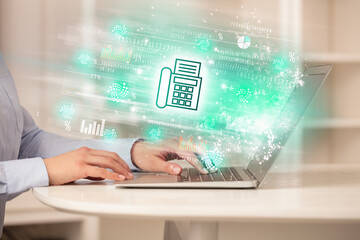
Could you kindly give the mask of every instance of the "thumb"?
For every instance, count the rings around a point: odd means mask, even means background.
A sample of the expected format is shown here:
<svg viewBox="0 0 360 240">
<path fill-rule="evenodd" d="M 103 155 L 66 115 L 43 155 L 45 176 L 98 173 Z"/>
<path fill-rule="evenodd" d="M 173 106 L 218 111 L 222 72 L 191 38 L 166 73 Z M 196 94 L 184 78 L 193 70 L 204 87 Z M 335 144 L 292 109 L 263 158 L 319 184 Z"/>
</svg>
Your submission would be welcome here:
<svg viewBox="0 0 360 240">
<path fill-rule="evenodd" d="M 159 170 L 159 171 L 164 172 L 175 175 L 179 175 L 180 174 L 182 170 L 181 166 L 175 163 L 165 162 L 164 161 L 160 169 Z"/>
</svg>

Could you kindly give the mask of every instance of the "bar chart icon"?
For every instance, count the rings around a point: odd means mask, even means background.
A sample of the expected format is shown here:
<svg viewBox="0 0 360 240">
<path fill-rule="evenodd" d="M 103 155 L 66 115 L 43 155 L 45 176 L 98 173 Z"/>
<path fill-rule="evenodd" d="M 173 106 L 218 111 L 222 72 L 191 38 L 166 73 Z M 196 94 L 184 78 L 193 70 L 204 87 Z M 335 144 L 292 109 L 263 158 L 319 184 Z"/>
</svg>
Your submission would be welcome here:
<svg viewBox="0 0 360 240">
<path fill-rule="evenodd" d="M 80 133 L 82 133 L 90 135 L 99 136 L 103 136 L 105 124 L 105 119 L 102 119 L 101 122 L 101 124 L 96 121 L 91 121 L 82 120 L 81 124 Z"/>
</svg>

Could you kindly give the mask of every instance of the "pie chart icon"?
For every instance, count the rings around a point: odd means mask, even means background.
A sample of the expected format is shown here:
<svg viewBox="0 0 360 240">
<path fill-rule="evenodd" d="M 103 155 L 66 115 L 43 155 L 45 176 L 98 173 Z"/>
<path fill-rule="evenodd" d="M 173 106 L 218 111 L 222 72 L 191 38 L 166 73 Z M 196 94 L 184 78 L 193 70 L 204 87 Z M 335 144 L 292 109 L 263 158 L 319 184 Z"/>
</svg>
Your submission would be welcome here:
<svg viewBox="0 0 360 240">
<path fill-rule="evenodd" d="M 250 37 L 246 36 L 242 36 L 238 38 L 237 45 L 238 45 L 240 49 L 248 49 L 246 48 L 250 47 L 251 43 L 251 41 Z"/>
</svg>

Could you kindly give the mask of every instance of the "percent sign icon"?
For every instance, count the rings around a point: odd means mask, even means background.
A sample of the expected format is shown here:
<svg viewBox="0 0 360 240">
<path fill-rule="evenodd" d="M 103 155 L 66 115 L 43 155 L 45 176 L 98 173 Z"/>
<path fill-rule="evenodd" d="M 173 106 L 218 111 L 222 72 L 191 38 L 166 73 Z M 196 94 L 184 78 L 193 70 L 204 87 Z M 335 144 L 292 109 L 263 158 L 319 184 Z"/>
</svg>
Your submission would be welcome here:
<svg viewBox="0 0 360 240">
<path fill-rule="evenodd" d="M 295 57 L 295 53 L 293 52 L 289 52 L 289 55 L 290 61 L 294 63 L 298 57 Z"/>
<path fill-rule="evenodd" d="M 222 33 L 218 33 L 219 40 L 223 40 L 223 34 Z"/>
<path fill-rule="evenodd" d="M 71 131 L 70 121 L 66 121 L 64 122 L 65 130 L 66 131 Z"/>
</svg>

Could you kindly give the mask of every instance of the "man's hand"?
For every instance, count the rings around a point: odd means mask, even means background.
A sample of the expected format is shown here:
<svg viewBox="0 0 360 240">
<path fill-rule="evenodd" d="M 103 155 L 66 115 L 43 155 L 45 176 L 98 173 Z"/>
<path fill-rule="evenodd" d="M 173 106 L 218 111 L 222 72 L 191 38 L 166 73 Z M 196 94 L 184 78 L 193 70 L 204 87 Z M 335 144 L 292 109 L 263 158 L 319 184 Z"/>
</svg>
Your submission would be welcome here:
<svg viewBox="0 0 360 240">
<path fill-rule="evenodd" d="M 90 149 L 83 146 L 82 148 L 57 156 L 49 158 L 44 160 L 48 173 L 50 185 L 59 185 L 75 181 L 82 178 L 99 179 L 104 179 L 119 180 L 132 179 L 132 175 L 130 170 L 124 160 L 119 157 L 116 153 L 106 151 Z M 106 168 L 113 170 L 114 172 L 107 170 Z"/>
<path fill-rule="evenodd" d="M 179 142 L 175 139 L 170 139 L 157 143 L 153 143 L 144 141 L 135 143 L 132 149 L 132 160 L 133 164 L 141 169 L 148 171 L 165 172 L 176 175 L 181 173 L 182 169 L 178 164 L 174 163 L 166 162 L 170 160 L 180 159 L 184 159 L 197 169 L 201 174 L 207 174 L 208 172 L 203 166 L 200 161 L 193 152 L 189 151 L 181 150 L 179 147 Z"/>
</svg>

